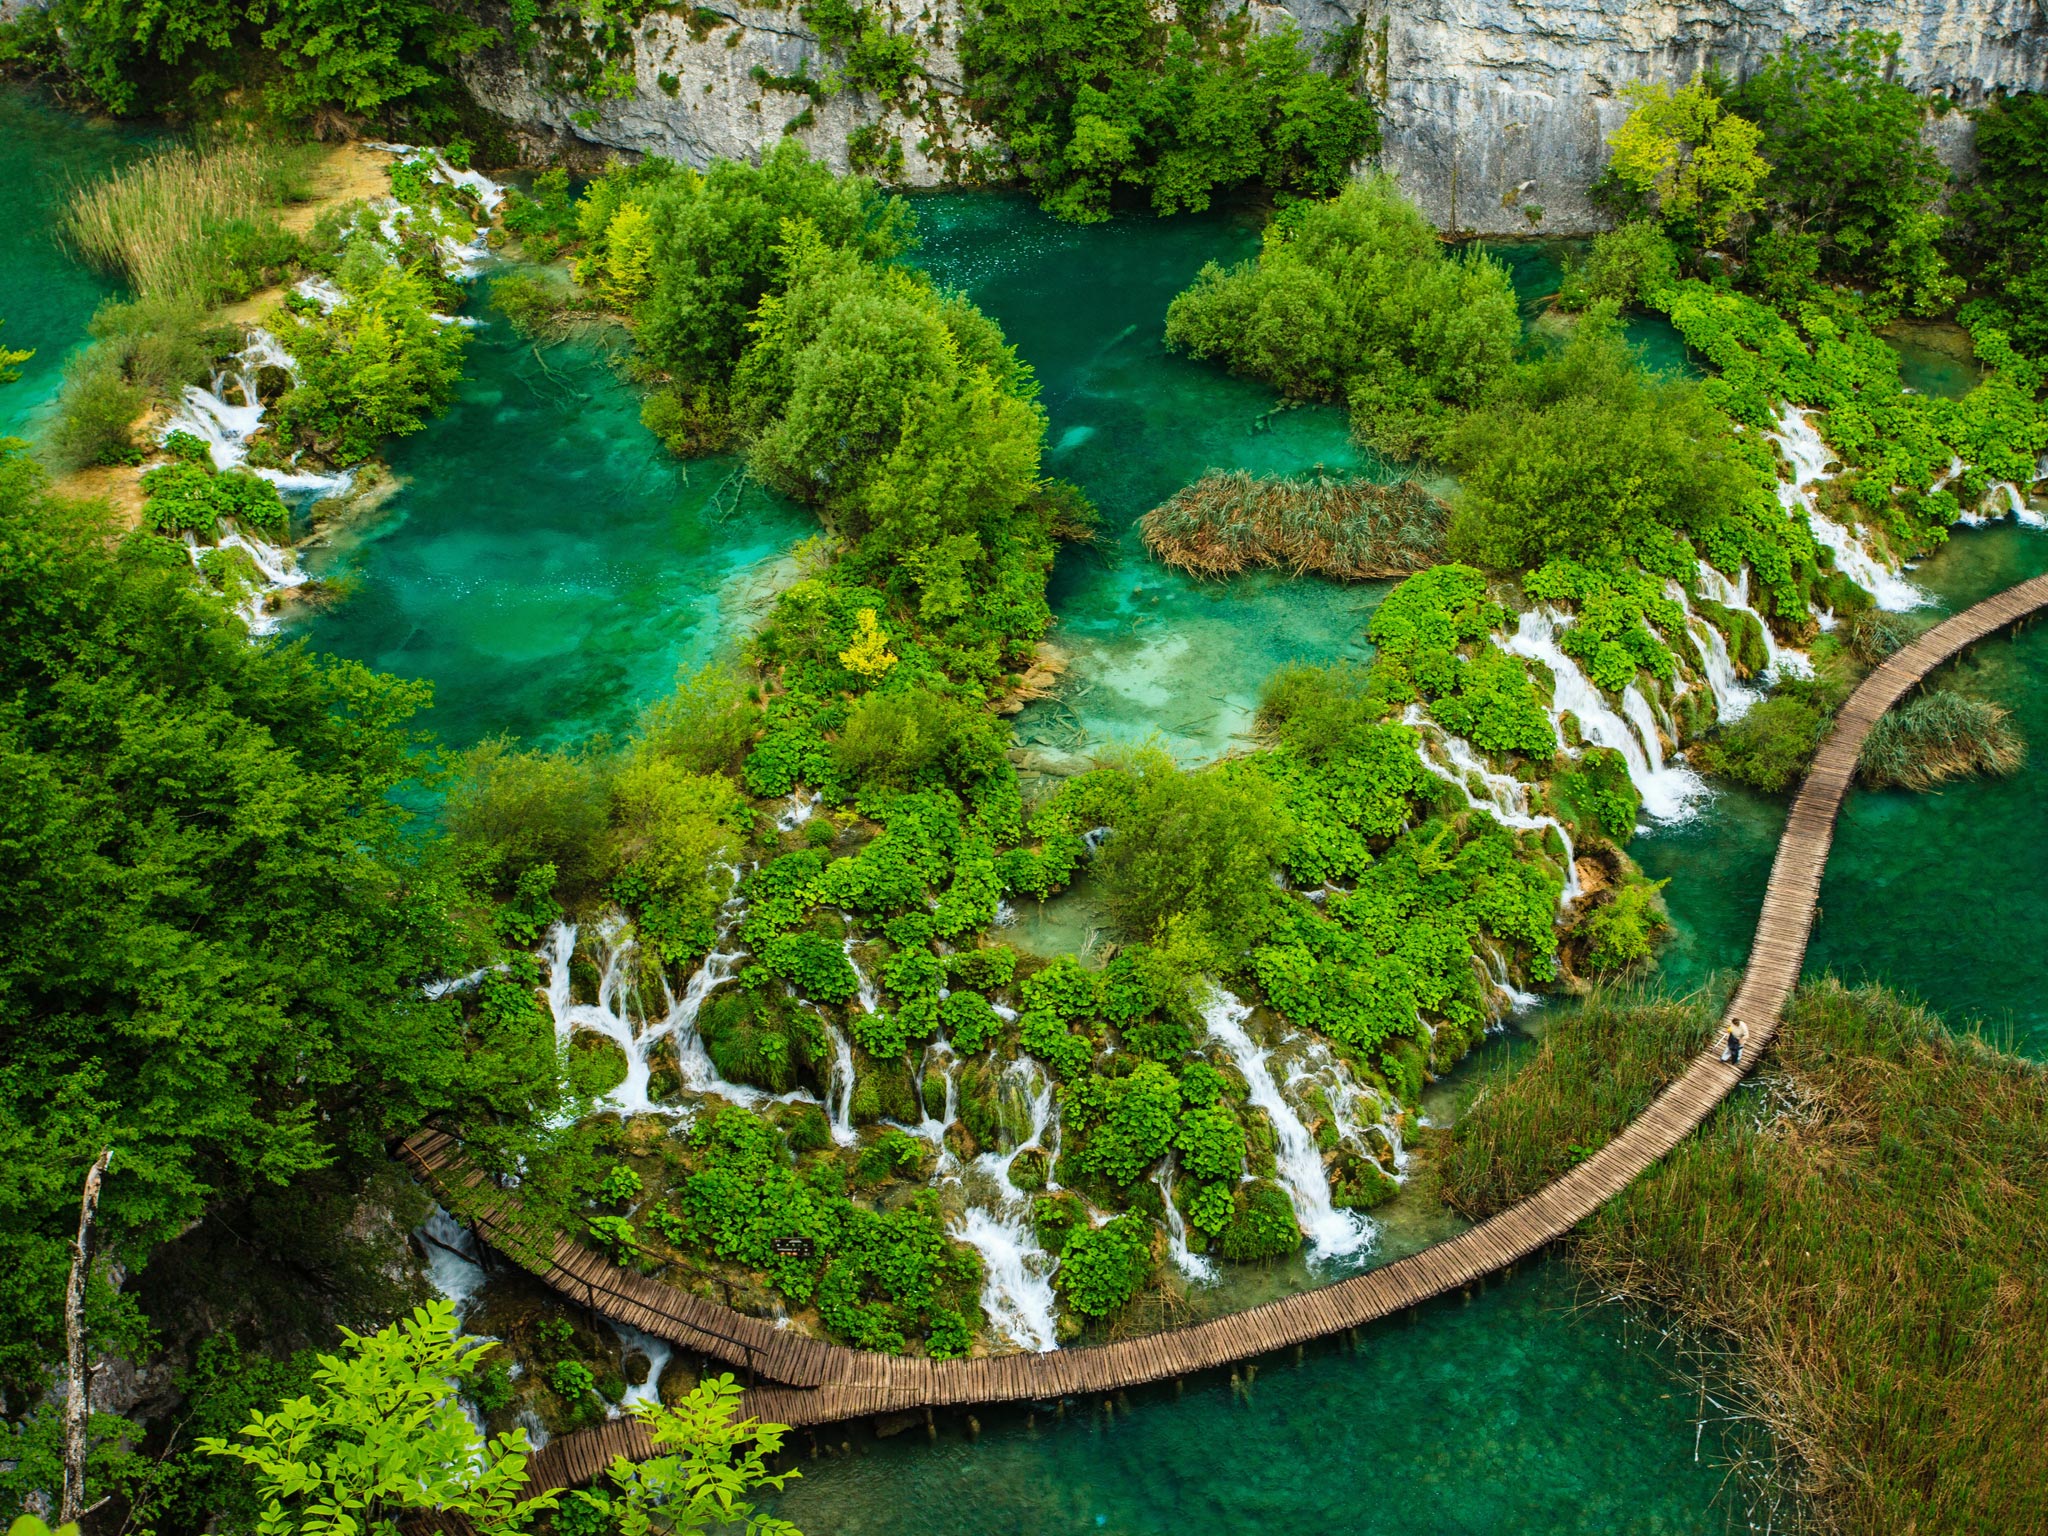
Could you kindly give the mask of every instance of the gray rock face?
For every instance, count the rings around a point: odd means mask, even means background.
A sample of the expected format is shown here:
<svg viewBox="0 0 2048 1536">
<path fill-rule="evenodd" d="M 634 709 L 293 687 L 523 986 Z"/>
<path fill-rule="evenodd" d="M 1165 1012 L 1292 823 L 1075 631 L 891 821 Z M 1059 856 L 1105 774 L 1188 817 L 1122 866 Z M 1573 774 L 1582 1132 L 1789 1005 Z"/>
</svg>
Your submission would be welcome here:
<svg viewBox="0 0 2048 1536">
<path fill-rule="evenodd" d="M 2048 88 L 2048 19 L 2040 0 L 1665 0 L 1367 0 L 1368 37 L 1384 36 L 1383 162 L 1435 223 L 1483 233 L 1577 233 L 1603 226 L 1584 194 L 1606 161 L 1605 139 L 1628 115 L 1620 90 L 1635 80 L 1687 80 L 1711 64 L 1740 79 L 1785 42 L 1824 40 L 1862 29 L 1901 33 L 1900 78 L 1908 85 L 1972 106 L 1995 88 Z M 1929 138 L 1951 164 L 1968 155 L 1968 119 L 1952 115 L 1930 122 Z"/>
<path fill-rule="evenodd" d="M 895 184 L 923 188 L 959 179 L 967 155 L 989 141 L 959 104 L 958 0 L 910 0 L 891 30 L 919 32 L 928 49 L 925 77 L 911 84 L 912 101 L 889 107 L 864 91 L 830 90 L 816 103 L 795 82 L 830 84 L 836 61 L 802 22 L 797 5 L 757 7 L 724 4 L 650 13 L 639 34 L 629 92 L 598 101 L 548 88 L 535 65 L 506 44 L 477 55 L 464 68 L 465 81 L 480 103 L 561 150 L 584 146 L 662 155 L 700 168 L 714 159 L 755 160 L 784 137 L 792 137 L 838 173 L 850 169 L 849 139 L 867 129 L 876 160 L 898 144 L 903 161 L 887 175 Z"/>
<path fill-rule="evenodd" d="M 1584 194 L 1606 163 L 1605 140 L 1628 114 L 1620 90 L 1636 80 L 1685 80 L 1710 64 L 1740 78 L 1786 41 L 1827 39 L 1862 28 L 1901 33 L 1900 77 L 1909 85 L 1973 106 L 1996 88 L 2048 90 L 2048 0 L 1399 0 L 1250 0 L 1262 31 L 1294 20 L 1312 44 L 1358 23 L 1363 80 L 1382 113 L 1382 163 L 1438 226 L 1488 234 L 1589 232 L 1605 222 Z M 829 92 L 819 104 L 776 81 L 830 81 L 835 61 L 803 23 L 796 8 L 711 7 L 652 15 L 642 29 L 629 93 L 597 103 L 550 90 L 508 45 L 478 56 L 466 70 L 481 102 L 561 149 L 592 148 L 658 153 L 701 166 L 714 157 L 755 159 L 787 133 L 838 170 L 849 166 L 848 136 L 866 129 L 870 156 L 897 143 L 902 159 L 888 179 L 913 188 L 961 180 L 988 138 L 960 104 L 960 0 L 908 0 L 892 13 L 893 30 L 916 30 L 930 49 L 926 75 L 911 88 L 915 100 L 887 108 L 863 92 Z M 1951 165 L 1968 159 L 1968 119 L 1954 114 L 1929 121 L 1928 138 Z"/>
</svg>

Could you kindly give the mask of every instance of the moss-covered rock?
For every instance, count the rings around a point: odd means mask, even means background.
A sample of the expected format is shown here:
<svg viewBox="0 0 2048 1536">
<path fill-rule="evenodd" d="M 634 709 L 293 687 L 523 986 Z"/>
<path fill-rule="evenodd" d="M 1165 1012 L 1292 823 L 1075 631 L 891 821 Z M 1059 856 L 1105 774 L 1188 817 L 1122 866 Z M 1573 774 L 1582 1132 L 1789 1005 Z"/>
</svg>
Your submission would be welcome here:
<svg viewBox="0 0 2048 1536">
<path fill-rule="evenodd" d="M 1234 1213 L 1218 1237 L 1218 1247 L 1224 1257 L 1236 1262 L 1255 1262 L 1289 1254 L 1301 1246 L 1302 1235 L 1292 1202 L 1286 1191 L 1270 1179 L 1257 1179 L 1239 1188 L 1236 1197 Z"/>
</svg>

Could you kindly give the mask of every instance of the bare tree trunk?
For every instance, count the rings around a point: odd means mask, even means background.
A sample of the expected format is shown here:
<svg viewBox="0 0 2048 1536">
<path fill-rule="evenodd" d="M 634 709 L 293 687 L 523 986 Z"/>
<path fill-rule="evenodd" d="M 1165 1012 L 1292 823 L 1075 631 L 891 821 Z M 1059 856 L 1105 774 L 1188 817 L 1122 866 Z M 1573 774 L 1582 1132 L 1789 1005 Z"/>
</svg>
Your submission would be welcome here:
<svg viewBox="0 0 2048 1536">
<path fill-rule="evenodd" d="M 67 1387 L 63 1489 L 58 1524 L 73 1524 L 82 1514 L 89 1398 L 86 1358 L 87 1342 L 84 1321 L 85 1293 L 90 1264 L 90 1239 L 103 1179 L 112 1164 L 113 1148 L 103 1150 L 86 1175 L 80 1211 L 80 1220 L 66 1292 Z"/>
</svg>

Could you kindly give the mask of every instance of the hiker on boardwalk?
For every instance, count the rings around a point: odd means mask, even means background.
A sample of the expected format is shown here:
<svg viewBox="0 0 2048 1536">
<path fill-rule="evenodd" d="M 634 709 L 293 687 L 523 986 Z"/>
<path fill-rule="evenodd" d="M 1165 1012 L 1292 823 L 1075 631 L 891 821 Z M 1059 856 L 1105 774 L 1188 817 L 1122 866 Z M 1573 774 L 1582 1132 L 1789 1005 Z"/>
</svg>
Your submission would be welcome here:
<svg viewBox="0 0 2048 1536">
<path fill-rule="evenodd" d="M 1729 1064 L 1739 1066 L 1748 1031 L 1747 1025 L 1738 1018 L 1731 1021 L 1724 1042 L 1720 1060 Z"/>
</svg>

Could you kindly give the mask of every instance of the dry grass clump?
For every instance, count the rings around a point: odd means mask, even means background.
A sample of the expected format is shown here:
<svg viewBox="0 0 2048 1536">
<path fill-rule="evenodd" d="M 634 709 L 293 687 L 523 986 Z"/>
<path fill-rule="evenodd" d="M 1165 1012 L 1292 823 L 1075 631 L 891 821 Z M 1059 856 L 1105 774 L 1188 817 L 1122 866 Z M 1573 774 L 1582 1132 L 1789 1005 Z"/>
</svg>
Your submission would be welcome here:
<svg viewBox="0 0 2048 1536">
<path fill-rule="evenodd" d="M 297 168 L 275 152 L 258 146 L 232 145 L 202 151 L 180 146 L 153 155 L 73 193 L 62 224 L 66 235 L 87 259 L 109 270 L 121 272 L 141 294 L 197 294 L 209 300 L 217 296 L 219 258 L 213 247 L 226 229 L 266 222 L 272 208 L 292 194 Z"/>
<path fill-rule="evenodd" d="M 2025 746 L 2005 709 L 1987 701 L 1948 689 L 1926 692 L 1882 716 L 1870 730 L 1860 754 L 1858 772 L 1864 782 L 1874 787 L 1896 787 L 1925 791 L 1955 779 L 1976 775 L 2010 776 L 2025 760 Z"/>
<path fill-rule="evenodd" d="M 1147 547 L 1158 559 L 1202 577 L 1232 576 L 1258 566 L 1287 566 L 1297 574 L 1312 573 L 1350 580 L 1406 576 L 1440 559 L 1449 510 L 1441 500 L 1410 480 L 1389 486 L 1362 479 L 1257 477 L 1243 471 L 1211 472 L 1141 518 L 1140 528 Z"/>
<path fill-rule="evenodd" d="M 1585 1223 L 1573 1253 L 1602 1291 L 1666 1309 L 1704 1338 L 1726 1340 L 1727 1385 L 1796 1460 L 1806 1523 L 1830 1532 L 2000 1533 L 2048 1530 L 2048 1176 L 2048 1068 L 1994 1050 L 1880 988 L 1850 990 L 1826 980 L 1802 988 L 1758 1079 L 1720 1108 L 1704 1129 Z M 1617 1130 L 1636 1094 L 1615 1096 L 1599 1116 L 1584 1107 L 1605 1091 L 1584 1060 L 1602 1045 L 1626 1063 L 1675 1044 L 1658 1010 L 1605 1007 L 1560 1021 L 1525 1068 L 1476 1104 L 1458 1131 L 1458 1158 L 1507 1142 L 1519 1177 L 1493 1181 L 1492 1199 L 1516 1198 L 1566 1156 L 1560 1138 Z"/>
</svg>

